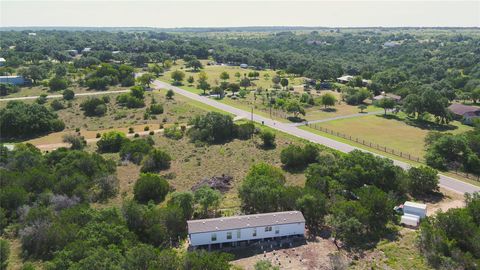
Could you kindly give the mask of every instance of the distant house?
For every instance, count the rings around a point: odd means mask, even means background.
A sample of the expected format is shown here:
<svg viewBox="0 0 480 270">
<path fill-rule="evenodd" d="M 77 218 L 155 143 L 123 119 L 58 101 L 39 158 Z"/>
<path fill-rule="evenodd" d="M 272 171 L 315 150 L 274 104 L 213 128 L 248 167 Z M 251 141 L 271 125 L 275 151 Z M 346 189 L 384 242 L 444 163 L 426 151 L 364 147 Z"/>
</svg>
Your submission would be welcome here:
<svg viewBox="0 0 480 270">
<path fill-rule="evenodd" d="M 345 75 L 343 76 L 342 76 L 338 78 L 337 77 L 337 82 L 344 84 L 348 83 L 348 82 L 354 78 L 353 76 L 349 75 Z"/>
<path fill-rule="evenodd" d="M 449 111 L 453 114 L 455 118 L 461 121 L 465 124 L 469 124 L 470 126 L 473 122 L 473 119 L 478 118 L 480 118 L 480 107 L 463 105 L 464 104 L 453 104 L 448 107 Z"/>
<path fill-rule="evenodd" d="M 91 48 L 87 47 L 85 48 L 80 52 L 83 53 L 90 52 L 91 50 Z"/>
<path fill-rule="evenodd" d="M 120 50 L 116 50 L 111 52 L 113 53 L 111 54 L 117 54 L 121 52 Z"/>
<path fill-rule="evenodd" d="M 21 85 L 25 84 L 25 79 L 21 76 L 0 76 L 0 83 L 10 84 L 17 85 Z"/>
<path fill-rule="evenodd" d="M 34 32 L 30 32 L 29 34 L 28 32 L 28 36 L 34 36 L 38 35 Z"/>
<path fill-rule="evenodd" d="M 248 64 L 242 63 L 241 65 L 240 63 L 240 68 L 248 68 Z"/>
<path fill-rule="evenodd" d="M 345 75 L 338 78 L 337 77 L 337 82 L 344 84 L 346 84 L 350 81 L 354 79 L 354 76 L 349 75 Z M 363 86 L 367 86 L 371 82 L 370 80 L 362 79 L 362 84 Z"/>
<path fill-rule="evenodd" d="M 188 237 L 190 246 L 194 247 L 209 246 L 218 244 L 220 248 L 225 244 L 237 245 L 237 244 L 279 237 L 294 236 L 304 236 L 305 230 L 305 219 L 302 213 L 298 211 L 287 211 L 285 212 L 277 212 L 239 216 L 217 218 L 196 220 L 191 220 L 187 221 L 188 229 Z"/>
<path fill-rule="evenodd" d="M 388 41 L 384 43 L 383 46 L 385 48 L 389 48 L 399 46 L 403 43 L 400 41 Z"/>
<path fill-rule="evenodd" d="M 67 50 L 67 52 L 70 56 L 74 57 L 74 56 L 78 55 L 78 50 L 72 49 L 71 50 Z"/>
<path fill-rule="evenodd" d="M 374 97 L 372 98 L 375 100 L 380 100 L 385 98 L 395 100 L 393 101 L 397 102 L 397 103 L 401 101 L 401 96 L 395 95 L 396 94 L 382 92 L 381 94 Z"/>
<path fill-rule="evenodd" d="M 0 66 L 4 66 L 6 64 L 6 60 L 4 58 L 0 58 Z"/>
</svg>

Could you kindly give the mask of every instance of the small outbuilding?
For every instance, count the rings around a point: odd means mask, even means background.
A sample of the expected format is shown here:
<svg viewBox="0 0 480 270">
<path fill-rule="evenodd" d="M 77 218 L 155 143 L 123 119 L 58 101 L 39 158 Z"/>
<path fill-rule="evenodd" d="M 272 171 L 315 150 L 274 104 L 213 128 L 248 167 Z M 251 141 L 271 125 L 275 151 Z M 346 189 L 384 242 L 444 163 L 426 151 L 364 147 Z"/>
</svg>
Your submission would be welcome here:
<svg viewBox="0 0 480 270">
<path fill-rule="evenodd" d="M 305 232 L 305 219 L 302 213 L 298 211 L 287 211 L 285 212 L 277 212 L 238 216 L 225 217 L 208 219 L 192 220 L 187 221 L 188 229 L 188 236 L 190 247 L 197 247 L 206 246 L 209 248 L 213 245 L 217 245 L 221 248 L 223 244 L 227 244 L 236 245 L 245 242 L 268 239 L 292 236 L 304 236 Z"/>
<path fill-rule="evenodd" d="M 417 203 L 408 201 L 407 201 L 400 207 L 403 211 L 403 215 L 402 215 L 400 223 L 407 226 L 413 227 L 417 227 L 419 224 L 421 219 L 426 218 L 427 208 L 426 204 Z"/>
<path fill-rule="evenodd" d="M 373 99 L 376 100 L 380 100 L 385 98 L 387 99 L 391 99 L 398 103 L 400 102 L 402 98 L 401 96 L 390 93 L 388 93 L 382 92 L 381 94 L 374 97 Z"/>
<path fill-rule="evenodd" d="M 470 126 L 473 122 L 473 119 L 478 118 L 480 118 L 480 107 L 464 105 L 456 103 L 449 106 L 448 109 L 454 116 L 457 119 L 461 121 L 465 124 L 469 124 Z"/>
<path fill-rule="evenodd" d="M 21 76 L 0 76 L 0 83 L 9 84 L 17 85 L 21 85 L 25 84 L 25 79 Z"/>
<path fill-rule="evenodd" d="M 240 68 L 248 68 L 248 64 L 242 63 L 241 65 L 240 63 Z"/>
<path fill-rule="evenodd" d="M 6 62 L 5 58 L 0 58 L 0 66 L 4 66 L 6 63 Z"/>
</svg>

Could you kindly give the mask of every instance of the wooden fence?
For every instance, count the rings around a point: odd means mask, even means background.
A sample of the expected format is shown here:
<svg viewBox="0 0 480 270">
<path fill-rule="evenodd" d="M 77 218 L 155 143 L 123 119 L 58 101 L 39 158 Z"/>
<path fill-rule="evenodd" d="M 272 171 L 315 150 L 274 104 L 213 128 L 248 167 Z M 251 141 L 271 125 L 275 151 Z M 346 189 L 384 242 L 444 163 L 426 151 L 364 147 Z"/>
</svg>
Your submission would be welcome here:
<svg viewBox="0 0 480 270">
<path fill-rule="evenodd" d="M 405 152 L 386 147 L 387 146 L 380 145 L 376 143 L 338 132 L 328 129 L 314 123 L 315 124 L 308 124 L 308 126 L 312 128 L 329 134 L 349 140 L 378 150 L 383 152 L 413 161 L 418 162 L 425 163 L 425 160 L 423 158 L 417 157 Z M 480 175 L 476 175 L 462 172 L 458 171 L 448 171 L 459 176 L 477 181 L 480 181 Z"/>
</svg>

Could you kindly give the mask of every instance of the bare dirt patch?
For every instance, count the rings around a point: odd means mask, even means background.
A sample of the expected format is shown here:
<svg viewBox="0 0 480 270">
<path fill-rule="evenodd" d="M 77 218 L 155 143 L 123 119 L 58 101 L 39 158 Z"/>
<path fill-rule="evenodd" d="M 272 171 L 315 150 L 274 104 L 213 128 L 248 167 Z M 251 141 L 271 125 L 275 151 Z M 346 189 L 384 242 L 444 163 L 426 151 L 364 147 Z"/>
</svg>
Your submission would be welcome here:
<svg viewBox="0 0 480 270">
<path fill-rule="evenodd" d="M 254 264 L 261 260 L 271 261 L 272 265 L 278 266 L 282 269 L 300 270 L 315 269 L 331 269 L 330 255 L 335 253 L 338 250 L 331 240 L 318 237 L 315 240 L 306 242 L 306 244 L 299 246 L 286 248 L 275 250 L 270 249 L 264 253 L 260 248 L 257 254 L 249 257 L 241 258 L 232 261 L 233 264 L 248 270 L 254 269 Z"/>
</svg>

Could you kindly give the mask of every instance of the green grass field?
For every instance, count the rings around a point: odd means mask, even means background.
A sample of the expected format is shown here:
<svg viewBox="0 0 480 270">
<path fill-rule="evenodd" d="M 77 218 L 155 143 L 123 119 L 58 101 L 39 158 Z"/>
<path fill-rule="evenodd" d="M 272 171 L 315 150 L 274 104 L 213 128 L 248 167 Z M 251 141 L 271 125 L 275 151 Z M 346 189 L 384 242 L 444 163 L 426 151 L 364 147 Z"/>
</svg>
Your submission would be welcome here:
<svg viewBox="0 0 480 270">
<path fill-rule="evenodd" d="M 367 141 L 410 154 L 414 156 L 421 157 L 425 154 L 424 144 L 424 140 L 429 131 L 435 130 L 431 129 L 418 127 L 405 123 L 405 115 L 399 114 L 399 119 L 391 119 L 383 117 L 383 115 L 372 115 L 361 117 L 347 119 L 343 119 L 319 123 L 316 125 L 325 128 Z M 451 129 L 441 132 L 448 132 L 456 134 L 470 130 L 471 128 L 456 121 L 450 123 Z"/>
</svg>

